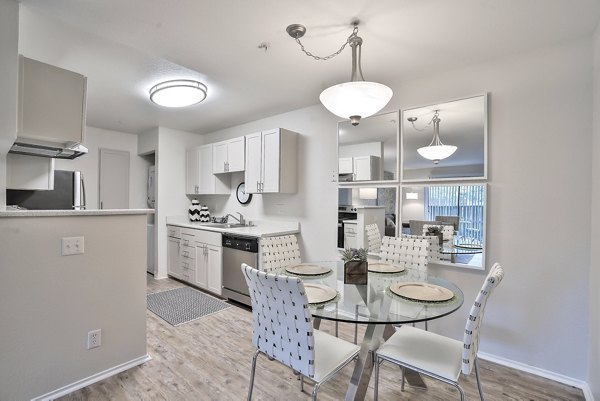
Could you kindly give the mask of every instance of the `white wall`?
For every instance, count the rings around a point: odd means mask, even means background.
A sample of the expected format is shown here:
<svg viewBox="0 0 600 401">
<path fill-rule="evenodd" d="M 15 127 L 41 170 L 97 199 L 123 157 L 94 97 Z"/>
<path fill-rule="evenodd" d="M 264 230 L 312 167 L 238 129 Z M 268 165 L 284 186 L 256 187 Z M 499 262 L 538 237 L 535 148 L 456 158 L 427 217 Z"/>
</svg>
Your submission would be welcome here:
<svg viewBox="0 0 600 401">
<path fill-rule="evenodd" d="M 146 215 L 123 216 L 93 216 L 0 218 L 0 319 L 2 326 L 0 333 L 0 400 L 29 400 L 122 364 L 146 356 L 146 275 L 145 271 Z M 84 255 L 60 256 L 61 237 L 85 236 L 85 251 Z M 102 329 L 102 346 L 87 351 L 87 332 L 96 329 Z M 35 244 L 35 252 L 31 252 L 31 244 Z"/>
<path fill-rule="evenodd" d="M 581 380 L 587 379 L 589 280 L 590 258 L 589 253 L 591 160 L 592 82 L 591 43 L 588 39 L 442 74 L 404 84 L 395 97 L 395 106 L 432 103 L 471 94 L 490 91 L 489 116 L 489 182 L 487 232 L 487 263 L 501 262 L 506 270 L 505 279 L 492 298 L 488 307 L 482 341 L 482 351 Z M 450 278 L 463 288 L 467 300 L 473 300 L 483 279 L 483 272 L 467 272 L 441 268 L 435 272 Z M 433 325 L 435 330 L 460 337 L 467 310 L 466 305 L 462 311 Z"/>
<path fill-rule="evenodd" d="M 506 277 L 489 304 L 481 347 L 482 351 L 580 380 L 587 380 L 590 246 L 589 240 L 591 191 L 592 49 L 588 39 L 407 82 L 394 88 L 394 98 L 384 112 L 489 92 L 489 172 L 487 254 L 488 265 L 498 260 L 506 267 Z M 337 188 L 331 177 L 336 167 L 336 118 L 318 105 L 208 134 L 205 142 L 209 143 L 272 127 L 283 127 L 302 133 L 299 144 L 299 192 L 295 195 L 256 195 L 249 206 L 240 206 L 233 197 L 200 197 L 201 202 L 218 213 L 239 211 L 250 217 L 297 219 L 301 221 L 303 259 L 314 260 L 335 257 Z M 438 267 L 432 273 L 448 277 L 464 289 L 466 304 L 459 312 L 432 324 L 434 330 L 461 339 L 468 309 L 484 279 L 485 272 Z M 233 174 L 233 185 L 244 179 L 242 174 Z"/>
<path fill-rule="evenodd" d="M 592 171 L 592 194 L 591 203 L 592 207 L 591 226 L 591 260 L 589 285 L 590 299 L 590 344 L 588 382 L 590 386 L 595 400 L 600 400 L 600 291 L 597 290 L 600 286 L 600 230 L 596 229 L 600 226 L 600 116 L 598 112 L 600 108 L 600 24 L 596 29 L 593 41 L 594 51 L 593 96 L 593 122 Z"/>
<path fill-rule="evenodd" d="M 187 148 L 200 145 L 204 143 L 203 137 L 197 134 L 160 127 L 158 127 L 158 144 L 155 157 L 157 192 L 155 222 L 155 232 L 157 237 L 155 278 L 167 278 L 167 240 L 166 217 L 186 215 L 190 204 L 189 200 L 185 194 L 185 183 L 186 165 L 185 156 Z M 142 150 L 151 148 L 151 140 L 156 138 L 155 129 L 150 132 L 142 134 L 143 141 Z"/>
<path fill-rule="evenodd" d="M 84 145 L 88 148 L 89 153 L 73 160 L 56 159 L 55 168 L 61 170 L 83 171 L 85 181 L 87 209 L 98 209 L 99 201 L 99 148 L 127 151 L 130 153 L 129 192 L 129 208 L 147 208 L 146 196 L 147 168 L 151 163 L 138 155 L 137 135 L 121 132 L 106 130 L 87 126 Z"/>
<path fill-rule="evenodd" d="M 2 88 L 2 95 L 0 98 L 0 210 L 4 208 L 6 204 L 6 153 L 16 138 L 16 130 L 18 67 L 18 37 L 19 7 L 17 2 L 13 0 L 0 0 L 0 88 Z"/>
<path fill-rule="evenodd" d="M 197 196 L 201 203 L 207 205 L 213 215 L 220 215 L 239 212 L 249 219 L 289 220 L 300 221 L 301 229 L 300 245 L 303 257 L 307 260 L 316 260 L 320 258 L 337 258 L 335 247 L 337 235 L 337 182 L 332 181 L 338 177 L 333 173 L 337 170 L 337 118 L 329 113 L 322 106 L 317 105 L 264 119 L 205 135 L 206 144 L 272 128 L 285 128 L 298 133 L 298 194 L 255 194 L 250 204 L 240 206 L 235 196 L 235 189 L 240 182 L 244 181 L 244 173 L 232 173 L 232 196 Z"/>
</svg>

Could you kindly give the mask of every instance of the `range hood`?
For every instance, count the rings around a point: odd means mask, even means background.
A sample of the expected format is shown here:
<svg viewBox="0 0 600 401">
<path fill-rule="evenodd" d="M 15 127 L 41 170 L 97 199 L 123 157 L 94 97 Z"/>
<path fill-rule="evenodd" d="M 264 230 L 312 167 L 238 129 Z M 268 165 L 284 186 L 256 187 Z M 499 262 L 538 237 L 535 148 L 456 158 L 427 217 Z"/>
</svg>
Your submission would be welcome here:
<svg viewBox="0 0 600 401">
<path fill-rule="evenodd" d="M 74 159 L 88 153 L 88 149 L 84 146 L 80 144 L 72 142 L 61 144 L 28 141 L 23 138 L 18 138 L 9 151 L 9 153 L 42 157 L 65 159 Z"/>
</svg>

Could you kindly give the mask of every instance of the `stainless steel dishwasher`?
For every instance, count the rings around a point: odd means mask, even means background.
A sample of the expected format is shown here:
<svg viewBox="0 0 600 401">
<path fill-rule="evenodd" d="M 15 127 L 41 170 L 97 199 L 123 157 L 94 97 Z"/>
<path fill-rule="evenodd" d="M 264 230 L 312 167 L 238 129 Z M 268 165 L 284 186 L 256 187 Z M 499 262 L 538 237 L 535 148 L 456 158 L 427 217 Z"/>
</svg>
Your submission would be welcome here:
<svg viewBox="0 0 600 401">
<path fill-rule="evenodd" d="M 246 305 L 251 306 L 251 302 L 248 287 L 244 276 L 241 269 L 241 264 L 244 263 L 258 269 L 258 238 L 246 237 L 227 234 L 223 234 L 222 238 L 223 254 L 222 296 Z"/>
</svg>

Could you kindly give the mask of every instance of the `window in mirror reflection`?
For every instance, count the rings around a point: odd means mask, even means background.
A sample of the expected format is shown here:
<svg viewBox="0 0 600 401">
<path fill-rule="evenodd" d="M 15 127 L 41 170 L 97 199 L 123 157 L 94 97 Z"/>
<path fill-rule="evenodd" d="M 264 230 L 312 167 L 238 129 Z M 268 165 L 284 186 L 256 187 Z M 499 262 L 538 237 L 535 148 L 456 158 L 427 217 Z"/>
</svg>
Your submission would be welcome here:
<svg viewBox="0 0 600 401">
<path fill-rule="evenodd" d="M 486 174 L 487 103 L 487 95 L 479 96 L 404 110 L 402 114 L 402 181 L 410 181 L 437 180 L 455 178 L 485 178 Z"/>
<path fill-rule="evenodd" d="M 358 126 L 352 126 L 349 120 L 338 123 L 339 182 L 396 180 L 398 176 L 397 148 L 398 140 L 398 113 L 394 112 L 370 117 L 362 120 Z"/>
<path fill-rule="evenodd" d="M 482 269 L 485 237 L 484 221 L 486 200 L 486 185 L 478 185 L 449 185 L 404 187 L 402 191 L 402 233 L 414 235 L 424 235 L 428 228 L 433 225 L 452 226 L 448 237 L 444 234 L 443 243 L 440 249 L 442 261 L 464 264 Z"/>
</svg>

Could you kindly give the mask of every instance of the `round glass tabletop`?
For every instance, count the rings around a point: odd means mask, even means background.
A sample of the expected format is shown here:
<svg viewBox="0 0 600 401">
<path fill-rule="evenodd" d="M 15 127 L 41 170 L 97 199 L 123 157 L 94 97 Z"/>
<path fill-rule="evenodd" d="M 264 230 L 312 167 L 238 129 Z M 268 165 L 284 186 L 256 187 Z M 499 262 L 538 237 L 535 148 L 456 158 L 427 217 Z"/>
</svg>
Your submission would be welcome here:
<svg viewBox="0 0 600 401">
<path fill-rule="evenodd" d="M 403 324 L 431 320 L 445 316 L 457 310 L 463 304 L 464 296 L 461 290 L 453 283 L 445 279 L 431 276 L 425 273 L 411 269 L 407 269 L 399 273 L 383 273 L 369 272 L 367 285 L 344 284 L 344 263 L 340 261 L 328 261 L 304 263 L 311 266 L 310 272 L 317 270 L 313 266 L 323 266 L 328 272 L 320 274 L 301 275 L 288 272 L 285 268 L 277 269 L 272 273 L 298 277 L 304 281 L 306 291 L 317 289 L 318 300 L 333 298 L 325 302 L 310 304 L 312 317 L 343 322 L 365 324 Z M 399 296 L 390 287 L 397 288 L 399 283 L 409 283 L 432 288 L 439 286 L 452 292 L 453 296 L 450 300 L 433 302 L 420 301 Z M 336 290 L 337 294 L 333 294 L 332 290 Z"/>
</svg>

